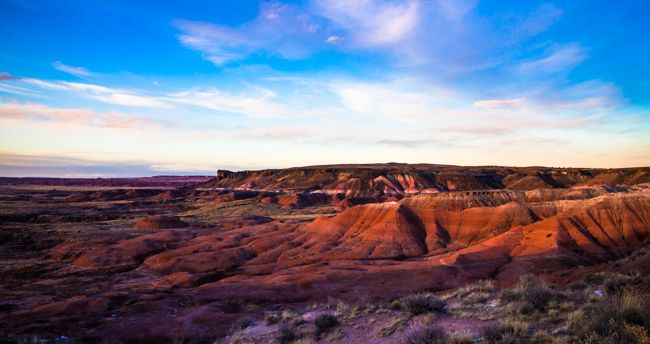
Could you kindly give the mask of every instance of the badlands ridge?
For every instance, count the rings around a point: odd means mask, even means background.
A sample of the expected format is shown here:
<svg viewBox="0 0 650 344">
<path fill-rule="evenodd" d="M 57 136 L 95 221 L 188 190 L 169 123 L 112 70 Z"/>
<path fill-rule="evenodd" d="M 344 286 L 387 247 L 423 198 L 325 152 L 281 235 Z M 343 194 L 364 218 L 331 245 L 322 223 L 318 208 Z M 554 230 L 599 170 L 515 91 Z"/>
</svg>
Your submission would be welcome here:
<svg viewBox="0 0 650 344">
<path fill-rule="evenodd" d="M 4 180 L 2 224 L 3 279 L 0 321 L 3 333 L 66 333 L 84 328 L 82 337 L 91 340 L 112 334 L 130 340 L 162 338 L 171 331 L 225 335 L 233 322 L 249 311 L 234 304 L 295 304 L 323 301 L 333 297 L 345 300 L 384 300 L 414 292 L 447 290 L 487 278 L 502 286 L 513 285 L 524 273 L 533 273 L 561 287 L 594 271 L 608 271 L 650 273 L 650 254 L 643 250 L 650 241 L 650 168 L 614 169 L 471 167 L 432 165 L 380 164 L 376 165 L 339 165 L 245 172 L 219 171 L 215 179 L 173 188 L 61 189 L 57 190 L 20 188 Z"/>
</svg>

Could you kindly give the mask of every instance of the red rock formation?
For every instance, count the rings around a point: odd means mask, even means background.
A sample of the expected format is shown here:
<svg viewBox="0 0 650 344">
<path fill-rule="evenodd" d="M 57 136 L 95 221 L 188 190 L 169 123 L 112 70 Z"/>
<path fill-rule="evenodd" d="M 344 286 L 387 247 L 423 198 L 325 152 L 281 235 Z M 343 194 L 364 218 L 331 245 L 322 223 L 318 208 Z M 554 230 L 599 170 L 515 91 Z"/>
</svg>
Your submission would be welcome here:
<svg viewBox="0 0 650 344">
<path fill-rule="evenodd" d="M 567 188 L 580 185 L 633 185 L 650 181 L 650 168 L 612 169 L 591 169 L 528 167 L 524 168 L 506 167 L 469 167 L 420 164 L 414 165 L 390 163 L 392 164 L 347 165 L 314 166 L 279 170 L 247 171 L 237 172 L 221 171 L 215 179 L 198 186 L 202 188 L 251 189 L 268 190 L 282 190 L 293 193 L 317 189 L 330 193 L 340 193 L 348 197 L 375 197 L 379 195 L 400 195 L 422 192 L 474 190 L 496 189 L 527 190 L 542 188 Z"/>
<path fill-rule="evenodd" d="M 79 315 L 93 314 L 102 319 L 115 307 L 128 311 L 142 309 L 140 315 L 108 323 L 101 333 L 108 333 L 124 324 L 149 325 L 164 333 L 150 318 L 154 316 L 180 326 L 198 321 L 223 321 L 225 315 L 213 310 L 233 300 L 259 302 L 304 302 L 332 297 L 355 299 L 387 299 L 402 293 L 453 288 L 473 280 L 492 278 L 503 284 L 513 283 L 524 273 L 542 274 L 563 285 L 590 272 L 607 269 L 648 273 L 650 233 L 650 189 L 645 185 L 626 187 L 595 186 L 521 191 L 505 190 L 469 190 L 386 196 L 396 190 L 403 193 L 429 185 L 426 178 L 392 173 L 369 179 L 340 171 L 298 172 L 275 184 L 295 185 L 300 178 L 323 181 L 333 175 L 337 178 L 332 189 L 270 193 L 254 191 L 260 202 L 270 202 L 295 209 L 339 201 L 341 213 L 307 222 L 287 220 L 279 221 L 264 217 L 224 221 L 211 225 L 153 232 L 136 231 L 112 232 L 114 236 L 93 237 L 67 241 L 50 249 L 48 258 L 65 268 L 55 276 L 88 275 L 87 283 L 106 271 L 129 271 L 105 283 L 110 289 L 129 290 L 129 303 L 107 296 L 107 291 L 59 296 L 48 306 L 41 306 L 41 300 L 26 302 L 32 308 L 18 315 L 46 318 L 52 314 Z M 565 175 L 561 172 L 530 178 L 516 176 L 523 188 L 552 177 L 552 183 L 564 183 L 573 178 L 590 180 L 586 175 Z M 434 183 L 453 187 L 478 184 L 482 177 L 451 174 L 444 178 L 438 173 Z M 237 183 L 261 185 L 278 176 L 276 171 L 251 175 L 222 174 L 222 178 L 240 178 Z M 195 305 L 195 313 L 173 318 L 167 315 L 186 308 L 185 304 Z M 144 228 L 165 228 L 161 221 L 146 220 Z M 337 198 L 346 193 L 367 198 Z M 388 200 L 382 203 L 367 202 Z"/>
</svg>

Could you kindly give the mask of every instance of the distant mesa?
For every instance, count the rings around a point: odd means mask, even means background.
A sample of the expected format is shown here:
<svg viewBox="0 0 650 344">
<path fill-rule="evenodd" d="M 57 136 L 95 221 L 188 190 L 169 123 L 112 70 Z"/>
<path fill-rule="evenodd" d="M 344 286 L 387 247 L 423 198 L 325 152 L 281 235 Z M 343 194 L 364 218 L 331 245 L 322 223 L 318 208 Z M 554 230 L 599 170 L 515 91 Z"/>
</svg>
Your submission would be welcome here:
<svg viewBox="0 0 650 344">
<path fill-rule="evenodd" d="M 175 216 L 168 216 L 161 215 L 157 216 L 154 216 L 142 218 L 138 222 L 134 224 L 133 228 L 141 230 L 155 230 L 164 229 L 181 228 L 188 227 L 189 225 Z"/>
</svg>

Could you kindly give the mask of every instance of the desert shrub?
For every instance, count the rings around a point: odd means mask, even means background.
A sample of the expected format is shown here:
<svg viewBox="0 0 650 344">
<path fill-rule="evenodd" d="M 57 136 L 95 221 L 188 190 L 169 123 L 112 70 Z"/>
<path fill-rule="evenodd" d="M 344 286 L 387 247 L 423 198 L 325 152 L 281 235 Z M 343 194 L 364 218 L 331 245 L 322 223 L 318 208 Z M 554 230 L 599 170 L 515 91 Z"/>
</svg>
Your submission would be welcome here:
<svg viewBox="0 0 650 344">
<path fill-rule="evenodd" d="M 255 342 L 248 334 L 242 333 L 236 333 L 232 335 L 231 335 L 228 343 L 231 344 L 254 344 Z"/>
<path fill-rule="evenodd" d="M 647 329 L 642 326 L 629 324 L 625 323 L 620 326 L 615 323 L 615 321 L 608 322 L 609 328 L 607 333 L 589 332 L 581 341 L 582 344 L 618 344 L 622 343 L 629 344 L 650 344 L 650 338 Z"/>
<path fill-rule="evenodd" d="M 314 323 L 316 327 L 316 335 L 318 338 L 321 334 L 326 332 L 338 324 L 337 318 L 330 314 L 321 314 L 315 319 Z"/>
<path fill-rule="evenodd" d="M 403 331 L 406 326 L 409 319 L 405 317 L 398 317 L 393 319 L 385 326 L 379 329 L 377 333 L 377 337 L 382 338 L 390 336 L 395 333 Z"/>
<path fill-rule="evenodd" d="M 279 323 L 282 319 L 281 314 L 268 312 L 265 314 L 265 321 L 267 326 L 270 326 Z"/>
<path fill-rule="evenodd" d="M 557 309 L 550 309 L 547 314 L 547 315 L 546 319 L 550 322 L 554 324 L 561 323 L 564 319 L 564 313 Z"/>
<path fill-rule="evenodd" d="M 433 324 L 436 319 L 436 316 L 433 314 L 426 314 L 419 319 L 422 324 L 427 325 Z"/>
<path fill-rule="evenodd" d="M 552 335 L 545 331 L 539 331 L 533 335 L 531 339 L 531 343 L 536 344 L 554 344 L 554 339 Z"/>
<path fill-rule="evenodd" d="M 525 290 L 531 288 L 540 284 L 541 282 L 535 275 L 528 273 L 521 275 L 520 278 L 517 288 L 520 290 Z"/>
<path fill-rule="evenodd" d="M 575 291 L 580 291 L 585 289 L 586 287 L 587 289 L 587 284 L 583 281 L 575 281 L 568 285 L 570 290 Z"/>
<path fill-rule="evenodd" d="M 524 297 L 525 301 L 531 304 L 536 310 L 540 310 L 545 311 L 548 307 L 550 302 L 554 299 L 555 295 L 552 291 L 547 288 L 543 286 L 534 286 L 524 291 Z"/>
<path fill-rule="evenodd" d="M 437 327 L 419 326 L 412 326 L 408 331 L 406 335 L 405 344 L 442 344 L 446 343 L 447 337 L 446 333 L 441 329 Z"/>
<path fill-rule="evenodd" d="M 583 279 L 584 283 L 588 285 L 593 286 L 601 285 L 604 281 L 607 276 L 608 273 L 604 272 L 598 272 L 592 274 L 586 275 Z"/>
<path fill-rule="evenodd" d="M 495 289 L 493 282 L 489 280 L 480 280 L 480 281 L 466 286 L 459 289 L 453 294 L 453 297 L 458 298 L 462 298 L 466 297 L 471 294 L 479 292 L 482 293 L 488 293 L 494 291 Z"/>
<path fill-rule="evenodd" d="M 532 303 L 525 301 L 524 302 L 520 302 L 516 303 L 514 309 L 517 311 L 513 313 L 515 314 L 522 315 L 526 315 L 531 314 L 535 312 L 535 307 Z"/>
<path fill-rule="evenodd" d="M 421 293 L 407 296 L 391 302 L 390 307 L 392 309 L 407 311 L 412 315 L 418 315 L 430 312 L 446 312 L 446 306 L 445 302 L 440 300 L 430 293 Z"/>
<path fill-rule="evenodd" d="M 570 312 L 576 309 L 576 306 L 574 302 L 570 301 L 566 301 L 562 302 L 558 305 L 557 309 L 565 313 Z M 570 296 L 569 299 L 572 299 Z"/>
<path fill-rule="evenodd" d="M 515 292 L 519 294 L 519 299 L 522 303 L 520 309 L 520 314 L 528 314 L 535 311 L 546 312 L 553 303 L 557 305 L 566 298 L 561 292 L 551 288 L 547 285 L 532 275 L 523 275 L 515 291 Z M 502 293 L 502 301 L 504 297 Z"/>
<path fill-rule="evenodd" d="M 566 322 L 568 330 L 569 330 L 575 333 L 580 333 L 584 331 L 585 319 L 584 311 L 580 310 L 575 310 L 577 311 L 570 312 L 567 316 Z"/>
<path fill-rule="evenodd" d="M 235 333 L 239 331 L 243 330 L 253 325 L 254 321 L 254 319 L 248 317 L 244 317 L 235 321 L 231 327 L 230 332 L 231 333 Z"/>
<path fill-rule="evenodd" d="M 446 344 L 471 344 L 475 342 L 473 338 L 471 336 L 467 335 L 457 334 L 453 334 L 448 337 L 445 343 Z"/>
<path fill-rule="evenodd" d="M 475 342 L 470 336 L 453 334 L 448 336 L 443 330 L 438 327 L 432 326 L 417 325 L 411 327 L 406 334 L 404 343 L 409 344 L 469 344 Z"/>
<path fill-rule="evenodd" d="M 276 339 L 279 344 L 292 344 L 301 339 L 302 338 L 302 334 L 296 330 L 291 328 L 287 326 L 283 326 L 280 330 L 280 331 Z"/>
<path fill-rule="evenodd" d="M 347 308 L 347 304 L 341 300 L 330 296 L 329 295 L 326 306 L 328 310 L 339 310 L 345 308 Z"/>
<path fill-rule="evenodd" d="M 480 304 L 484 303 L 488 301 L 490 297 L 490 293 L 480 292 L 475 292 L 470 294 L 463 298 L 462 303 L 465 305 L 471 305 Z"/>
<path fill-rule="evenodd" d="M 522 294 L 519 290 L 511 289 L 506 289 L 504 290 L 503 290 L 500 296 L 500 301 L 507 304 L 508 303 L 520 301 L 522 298 Z"/>
<path fill-rule="evenodd" d="M 622 290 L 625 286 L 638 284 L 642 282 L 642 279 L 638 273 L 622 274 L 620 273 L 603 271 L 591 274 L 584 277 L 584 283 L 591 286 L 597 286 L 602 285 L 606 287 L 610 293 L 618 290 Z"/>
<path fill-rule="evenodd" d="M 291 344 L 314 344 L 314 342 L 312 339 L 305 337 L 301 337 L 303 338 L 300 338 L 291 342 Z"/>
<path fill-rule="evenodd" d="M 605 279 L 603 283 L 605 290 L 609 293 L 616 293 L 621 292 L 627 287 L 635 284 L 639 281 L 637 276 L 625 274 L 612 274 Z"/>
<path fill-rule="evenodd" d="M 281 321 L 293 323 L 295 325 L 299 325 L 304 323 L 304 321 L 301 315 L 297 312 L 293 310 L 289 309 L 286 309 L 282 311 L 281 316 Z"/>
<path fill-rule="evenodd" d="M 582 343 L 611 343 L 650 344 L 648 330 L 650 327 L 650 311 L 648 308 L 648 294 L 644 292 L 626 290 L 621 294 L 588 306 L 585 312 L 587 321 L 582 334 Z"/>
<path fill-rule="evenodd" d="M 485 329 L 483 336 L 486 342 L 495 344 L 499 343 L 523 343 L 529 341 L 523 341 L 520 339 L 527 337 L 529 333 L 529 323 L 520 320 L 510 319 L 506 319 L 496 326 L 492 326 Z"/>
</svg>

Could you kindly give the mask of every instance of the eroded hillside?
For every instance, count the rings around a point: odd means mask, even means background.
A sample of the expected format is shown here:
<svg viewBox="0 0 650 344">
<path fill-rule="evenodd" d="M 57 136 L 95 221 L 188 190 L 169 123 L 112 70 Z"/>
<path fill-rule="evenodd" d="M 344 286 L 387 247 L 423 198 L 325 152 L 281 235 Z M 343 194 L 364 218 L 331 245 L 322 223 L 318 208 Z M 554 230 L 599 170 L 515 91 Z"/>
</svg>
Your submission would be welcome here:
<svg viewBox="0 0 650 344">
<path fill-rule="evenodd" d="M 596 271 L 634 272 L 646 277 L 650 272 L 650 185 L 633 182 L 647 179 L 647 169 L 612 170 L 473 168 L 423 165 L 409 166 L 374 166 L 313 168 L 222 174 L 211 182 L 178 189 L 82 189 L 4 188 L 0 249 L 3 256 L 0 308 L 1 332 L 14 336 L 37 334 L 44 337 L 60 335 L 93 342 L 112 336 L 121 341 L 174 342 L 174 336 L 219 338 L 226 335 L 235 321 L 245 316 L 259 316 L 279 305 L 301 305 L 335 298 L 347 301 L 360 300 L 386 302 L 409 293 L 446 291 L 487 278 L 499 286 L 513 286 L 523 274 L 532 273 L 561 287 Z M 543 180 L 544 188 L 531 188 Z"/>
</svg>

